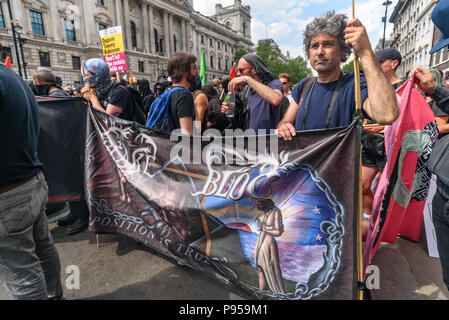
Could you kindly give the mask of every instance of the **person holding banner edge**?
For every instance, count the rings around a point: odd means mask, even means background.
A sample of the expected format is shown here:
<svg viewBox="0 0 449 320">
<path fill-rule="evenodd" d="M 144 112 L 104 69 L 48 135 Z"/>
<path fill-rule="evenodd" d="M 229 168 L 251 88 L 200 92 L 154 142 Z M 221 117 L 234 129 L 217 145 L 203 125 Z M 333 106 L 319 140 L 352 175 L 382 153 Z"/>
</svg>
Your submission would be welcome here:
<svg viewBox="0 0 449 320">
<path fill-rule="evenodd" d="M 319 77 L 315 80 L 311 80 L 306 91 L 302 94 L 306 81 L 305 79 L 293 89 L 293 100 L 286 113 L 277 126 L 277 135 L 284 140 L 291 140 L 298 130 L 322 129 L 350 125 L 355 109 L 354 99 L 355 95 L 354 78 L 353 74 L 342 74 L 340 63 L 346 61 L 352 48 L 357 56 L 361 58 L 364 68 L 365 76 L 361 76 L 361 82 L 362 108 L 369 118 L 380 124 L 391 124 L 398 118 L 399 112 L 394 91 L 387 79 L 380 68 L 371 47 L 365 27 L 357 18 L 347 22 L 347 16 L 330 11 L 323 16 L 317 18 L 306 26 L 304 40 L 305 50 L 313 69 L 317 71 Z M 334 100 L 332 108 L 330 100 Z M 319 109 L 319 104 L 324 107 Z M 327 120 L 324 115 L 328 114 Z"/>
<path fill-rule="evenodd" d="M 437 241 L 437 246 L 442 267 L 443 280 L 449 291 L 449 135 L 445 135 L 436 142 L 429 160 L 429 167 L 433 173 L 437 176 L 437 190 L 432 201 L 432 218 L 435 230 Z M 422 67 L 415 67 L 409 74 L 409 79 L 413 81 L 423 92 L 429 95 L 435 102 L 438 108 L 449 114 L 449 90 L 442 85 L 437 84 L 430 71 Z M 439 1 L 432 11 L 431 17 L 432 21 L 442 34 L 441 38 L 430 51 L 429 55 L 445 48 L 449 48 L 449 22 L 446 21 L 449 14 L 449 1 Z"/>
</svg>

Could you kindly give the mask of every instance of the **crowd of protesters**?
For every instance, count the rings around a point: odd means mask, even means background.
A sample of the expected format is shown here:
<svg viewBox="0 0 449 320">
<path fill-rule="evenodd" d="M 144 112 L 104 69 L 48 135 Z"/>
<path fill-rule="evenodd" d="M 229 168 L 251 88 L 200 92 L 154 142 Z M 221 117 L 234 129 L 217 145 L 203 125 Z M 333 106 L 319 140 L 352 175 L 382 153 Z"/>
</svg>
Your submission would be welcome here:
<svg viewBox="0 0 449 320">
<path fill-rule="evenodd" d="M 362 143 L 363 208 L 365 217 L 368 221 L 372 210 L 374 178 L 384 169 L 386 160 L 383 129 L 398 119 L 399 112 L 395 91 L 406 79 L 400 79 L 395 73 L 402 59 L 398 51 L 390 48 L 374 53 L 364 26 L 358 19 L 349 20 L 345 15 L 328 12 L 309 23 L 304 30 L 304 49 L 311 66 L 318 75 L 307 77 L 293 87 L 290 75 L 283 73 L 276 76 L 269 70 L 263 60 L 255 54 L 245 54 L 236 64 L 236 78 L 224 77 L 202 86 L 197 58 L 192 54 L 177 52 L 170 57 L 167 67 L 169 78 L 155 83 L 152 88 L 148 80 L 142 79 L 132 85 L 110 73 L 108 65 L 101 59 L 93 58 L 82 62 L 83 87 L 77 89 L 72 86 L 63 87 L 59 78 L 48 68 L 39 67 L 32 75 L 32 83 L 27 84 L 6 66 L 0 64 L 0 146 L 6 153 L 0 160 L 0 279 L 4 281 L 9 292 L 17 299 L 62 298 L 59 257 L 47 225 L 47 217 L 69 205 L 70 214 L 58 220 L 58 225 L 65 228 L 66 234 L 74 234 L 87 229 L 89 216 L 86 201 L 46 206 L 48 190 L 36 150 L 39 131 L 38 107 L 34 96 L 46 96 L 58 98 L 81 97 L 92 107 L 124 120 L 138 121 L 138 113 L 149 117 L 164 94 L 170 94 L 168 112 L 172 130 L 179 129 L 182 134 L 193 135 L 195 131 L 202 133 L 207 129 L 216 129 L 222 133 L 227 129 L 254 129 L 258 134 L 275 133 L 281 139 L 289 141 L 300 131 L 348 126 L 353 121 L 355 106 L 355 78 L 353 73 L 344 73 L 341 68 L 352 52 L 360 58 L 363 66 L 360 82 L 364 129 Z M 410 77 L 424 94 L 435 115 L 441 142 L 449 132 L 449 74 L 417 67 L 410 72 Z M 433 215 L 445 285 L 449 286 L 449 169 L 445 172 L 435 172 L 438 177 L 438 189 L 434 199 Z M 440 1 L 436 8 L 447 14 L 447 5 Z M 369 225 L 366 221 L 363 226 L 365 234 Z"/>
</svg>

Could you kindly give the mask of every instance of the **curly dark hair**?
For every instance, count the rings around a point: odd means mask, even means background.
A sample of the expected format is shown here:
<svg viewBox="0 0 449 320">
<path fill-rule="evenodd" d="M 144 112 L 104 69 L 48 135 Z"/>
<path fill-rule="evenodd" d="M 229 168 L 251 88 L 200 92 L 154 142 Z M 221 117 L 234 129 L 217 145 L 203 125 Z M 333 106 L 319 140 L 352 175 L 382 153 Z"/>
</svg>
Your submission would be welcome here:
<svg viewBox="0 0 449 320">
<path fill-rule="evenodd" d="M 341 57 L 341 62 L 346 62 L 348 58 L 351 53 L 351 49 L 346 45 L 344 37 L 345 33 L 344 32 L 348 21 L 348 17 L 343 14 L 336 14 L 335 11 L 330 11 L 323 15 L 324 16 L 317 17 L 311 22 L 307 25 L 304 31 L 304 48 L 307 58 L 309 58 L 309 51 L 312 38 L 321 33 L 322 33 L 337 37 L 340 49 Z"/>
</svg>

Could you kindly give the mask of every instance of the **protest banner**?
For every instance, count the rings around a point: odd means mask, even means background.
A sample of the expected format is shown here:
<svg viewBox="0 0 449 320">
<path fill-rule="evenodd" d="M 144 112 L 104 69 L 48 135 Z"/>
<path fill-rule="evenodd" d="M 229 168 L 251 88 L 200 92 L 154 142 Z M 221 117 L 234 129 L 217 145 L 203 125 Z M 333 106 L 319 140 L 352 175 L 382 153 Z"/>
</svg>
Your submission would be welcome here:
<svg viewBox="0 0 449 320">
<path fill-rule="evenodd" d="M 48 202 L 51 203 L 69 201 L 79 201 L 84 197 L 83 193 L 84 165 L 84 154 L 86 127 L 87 111 L 87 105 L 81 98 L 37 98 L 40 121 L 40 131 L 37 150 L 38 157 L 44 166 L 42 170 L 46 179 L 49 189 L 49 195 Z"/>
<path fill-rule="evenodd" d="M 110 69 L 111 73 L 122 72 L 127 70 L 127 67 L 123 39 L 123 35 L 121 26 L 116 26 L 108 29 L 100 30 L 100 35 L 103 52 L 104 60 L 108 65 Z"/>
<path fill-rule="evenodd" d="M 400 116 L 391 126 L 387 126 L 385 130 L 385 143 L 387 159 L 387 163 L 378 184 L 374 199 L 370 227 L 364 249 L 364 268 L 368 267 L 379 247 L 382 242 L 395 243 L 398 236 L 400 235 L 416 241 L 420 241 L 423 219 L 423 211 L 429 191 L 429 186 L 432 175 L 428 166 L 429 159 L 434 145 L 438 137 L 437 125 L 433 113 L 423 97 L 417 89 L 413 88 L 413 83 L 410 79 L 396 91 L 396 95 L 400 112 Z"/>
<path fill-rule="evenodd" d="M 86 143 L 85 183 L 86 197 L 90 212 L 89 230 L 96 233 L 119 233 L 130 237 L 185 265 L 238 287 L 257 298 L 302 300 L 311 299 L 357 299 L 357 253 L 356 246 L 359 182 L 360 129 L 355 122 L 347 128 L 298 132 L 292 141 L 285 142 L 271 136 L 198 137 L 180 136 L 173 140 L 169 134 L 152 130 L 131 122 L 115 118 L 93 108 L 89 108 Z M 255 153 L 254 146 L 263 146 Z"/>
</svg>

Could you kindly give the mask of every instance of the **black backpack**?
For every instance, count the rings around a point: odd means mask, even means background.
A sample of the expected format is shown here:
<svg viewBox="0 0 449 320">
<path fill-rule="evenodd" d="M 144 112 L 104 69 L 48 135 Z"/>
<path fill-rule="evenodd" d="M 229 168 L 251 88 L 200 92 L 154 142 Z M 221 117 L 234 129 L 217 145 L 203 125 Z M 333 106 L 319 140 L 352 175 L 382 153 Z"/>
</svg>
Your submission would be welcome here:
<svg viewBox="0 0 449 320">
<path fill-rule="evenodd" d="M 138 91 L 128 86 L 126 88 L 130 98 L 126 107 L 125 113 L 131 118 L 130 120 L 134 121 L 142 125 L 145 125 L 146 119 L 144 112 L 144 106 L 142 98 Z M 123 86 L 119 83 L 115 83 L 111 88 L 108 93 L 107 100 L 107 104 L 112 96 L 112 90 L 118 86 Z"/>
</svg>

